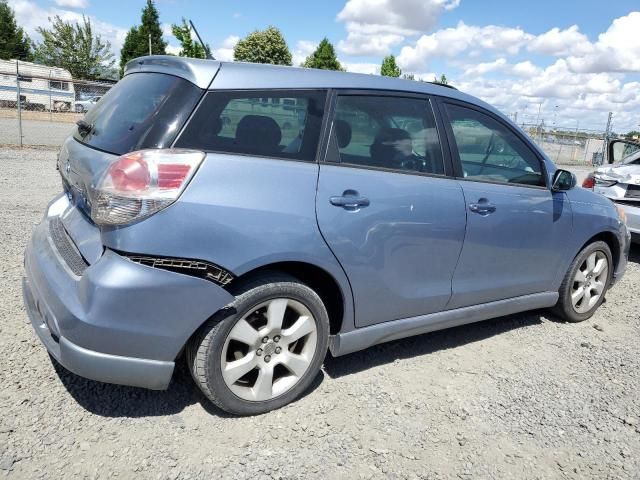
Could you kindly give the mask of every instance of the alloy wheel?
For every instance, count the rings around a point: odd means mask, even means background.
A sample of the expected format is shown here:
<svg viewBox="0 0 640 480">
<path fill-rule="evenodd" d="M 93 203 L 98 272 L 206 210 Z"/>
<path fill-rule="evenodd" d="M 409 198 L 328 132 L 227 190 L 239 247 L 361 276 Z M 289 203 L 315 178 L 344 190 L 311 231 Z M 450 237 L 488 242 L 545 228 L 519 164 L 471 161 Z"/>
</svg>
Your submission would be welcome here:
<svg viewBox="0 0 640 480">
<path fill-rule="evenodd" d="M 609 266 L 607 257 L 603 251 L 597 251 L 590 254 L 581 264 L 575 274 L 571 294 L 571 300 L 574 310 L 578 313 L 585 313 L 592 309 L 599 301 L 604 292 L 608 280 Z"/>
<path fill-rule="evenodd" d="M 317 328 L 315 319 L 308 308 L 298 301 L 288 298 L 276 298 L 260 304 L 253 308 L 235 323 L 226 339 L 221 356 L 222 376 L 227 386 L 236 396 L 249 401 L 267 401 L 282 395 L 292 388 L 306 373 L 313 359 L 317 342 Z"/>
</svg>

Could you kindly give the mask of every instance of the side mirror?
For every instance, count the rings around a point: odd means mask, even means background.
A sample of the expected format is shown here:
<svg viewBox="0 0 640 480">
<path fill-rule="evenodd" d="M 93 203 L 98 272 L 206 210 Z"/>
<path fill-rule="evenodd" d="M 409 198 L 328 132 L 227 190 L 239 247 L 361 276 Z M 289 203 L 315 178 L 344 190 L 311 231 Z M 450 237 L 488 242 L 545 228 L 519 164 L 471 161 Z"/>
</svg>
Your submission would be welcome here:
<svg viewBox="0 0 640 480">
<path fill-rule="evenodd" d="M 558 169 L 555 173 L 553 177 L 552 187 L 552 191 L 557 192 L 567 191 L 573 189 L 577 183 L 577 179 L 575 175 L 571 172 L 566 170 Z"/>
</svg>

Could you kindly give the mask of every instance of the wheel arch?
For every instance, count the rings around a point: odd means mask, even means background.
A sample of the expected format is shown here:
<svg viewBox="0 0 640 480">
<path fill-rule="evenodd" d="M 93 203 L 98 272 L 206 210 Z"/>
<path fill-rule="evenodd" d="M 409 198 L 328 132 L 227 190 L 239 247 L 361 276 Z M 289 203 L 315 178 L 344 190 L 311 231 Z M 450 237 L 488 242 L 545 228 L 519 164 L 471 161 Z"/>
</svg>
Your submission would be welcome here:
<svg viewBox="0 0 640 480">
<path fill-rule="evenodd" d="M 612 268 L 615 269 L 619 263 L 621 252 L 621 246 L 615 233 L 608 231 L 603 231 L 594 235 L 581 246 L 576 253 L 574 257 L 578 255 L 584 248 L 593 243 L 597 241 L 602 241 L 608 245 L 611 251 L 613 262 Z"/>
<path fill-rule="evenodd" d="M 340 332 L 347 318 L 346 314 L 350 303 L 346 301 L 351 292 L 345 292 L 336 278 L 325 269 L 314 264 L 302 261 L 280 261 L 259 266 L 238 276 L 226 289 L 230 290 L 237 281 L 243 281 L 267 272 L 279 272 L 288 274 L 296 278 L 316 292 L 323 302 L 327 311 L 330 322 L 330 334 L 334 335 Z"/>
</svg>

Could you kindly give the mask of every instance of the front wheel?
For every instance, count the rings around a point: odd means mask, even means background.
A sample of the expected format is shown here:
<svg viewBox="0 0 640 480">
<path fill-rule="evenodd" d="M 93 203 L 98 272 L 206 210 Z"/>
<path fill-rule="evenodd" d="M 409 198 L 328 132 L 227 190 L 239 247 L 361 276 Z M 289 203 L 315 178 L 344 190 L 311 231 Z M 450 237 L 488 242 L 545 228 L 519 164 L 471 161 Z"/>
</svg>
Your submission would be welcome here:
<svg viewBox="0 0 640 480">
<path fill-rule="evenodd" d="M 613 260 L 610 248 L 605 242 L 597 241 L 585 247 L 576 257 L 570 267 L 560 287 L 558 303 L 555 308 L 555 312 L 564 319 L 571 322 L 579 322 L 589 319 L 603 302 L 611 280 Z"/>
<path fill-rule="evenodd" d="M 236 300 L 213 317 L 192 339 L 187 348 L 187 357 L 192 376 L 205 395 L 217 406 L 228 412 L 239 415 L 251 415 L 263 413 L 284 406 L 299 397 L 310 385 L 318 373 L 327 351 L 329 328 L 328 316 L 322 301 L 314 291 L 294 278 L 284 274 L 268 274 L 237 286 L 234 292 Z"/>
</svg>

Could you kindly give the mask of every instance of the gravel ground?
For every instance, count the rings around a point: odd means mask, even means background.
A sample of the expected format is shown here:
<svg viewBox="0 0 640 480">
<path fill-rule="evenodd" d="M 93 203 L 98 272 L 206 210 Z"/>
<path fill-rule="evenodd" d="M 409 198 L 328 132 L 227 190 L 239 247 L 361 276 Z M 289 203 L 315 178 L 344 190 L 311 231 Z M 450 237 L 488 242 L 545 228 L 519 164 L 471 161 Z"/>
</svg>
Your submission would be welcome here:
<svg viewBox="0 0 640 480">
<path fill-rule="evenodd" d="M 30 145 L 56 147 L 62 144 L 64 140 L 71 132 L 75 125 L 67 121 L 60 121 L 54 117 L 55 121 L 41 120 L 36 120 L 24 118 L 22 122 L 23 145 Z M 17 118 L 4 118 L 0 117 L 0 144 L 19 145 L 19 128 Z M 31 115 L 35 112 L 27 112 Z M 45 116 L 41 112 L 39 116 Z"/>
<path fill-rule="evenodd" d="M 518 315 L 381 345 L 343 358 L 329 358 L 311 393 L 283 410 L 252 418 L 232 418 L 210 406 L 194 386 L 183 364 L 179 366 L 169 390 L 163 393 L 104 384 L 79 378 L 53 363 L 34 334 L 23 309 L 20 290 L 23 251 L 31 230 L 41 217 L 47 202 L 60 188 L 54 165 L 55 151 L 1 149 L 0 154 L 0 235 L 3 259 L 0 269 L 0 415 L 0 472 L 11 478 L 163 478 L 177 479 L 222 478 L 254 479 L 359 478 L 438 479 L 461 478 L 640 478 L 640 249 L 633 250 L 628 272 L 593 319 L 580 324 L 563 324 L 541 311 Z"/>
</svg>

